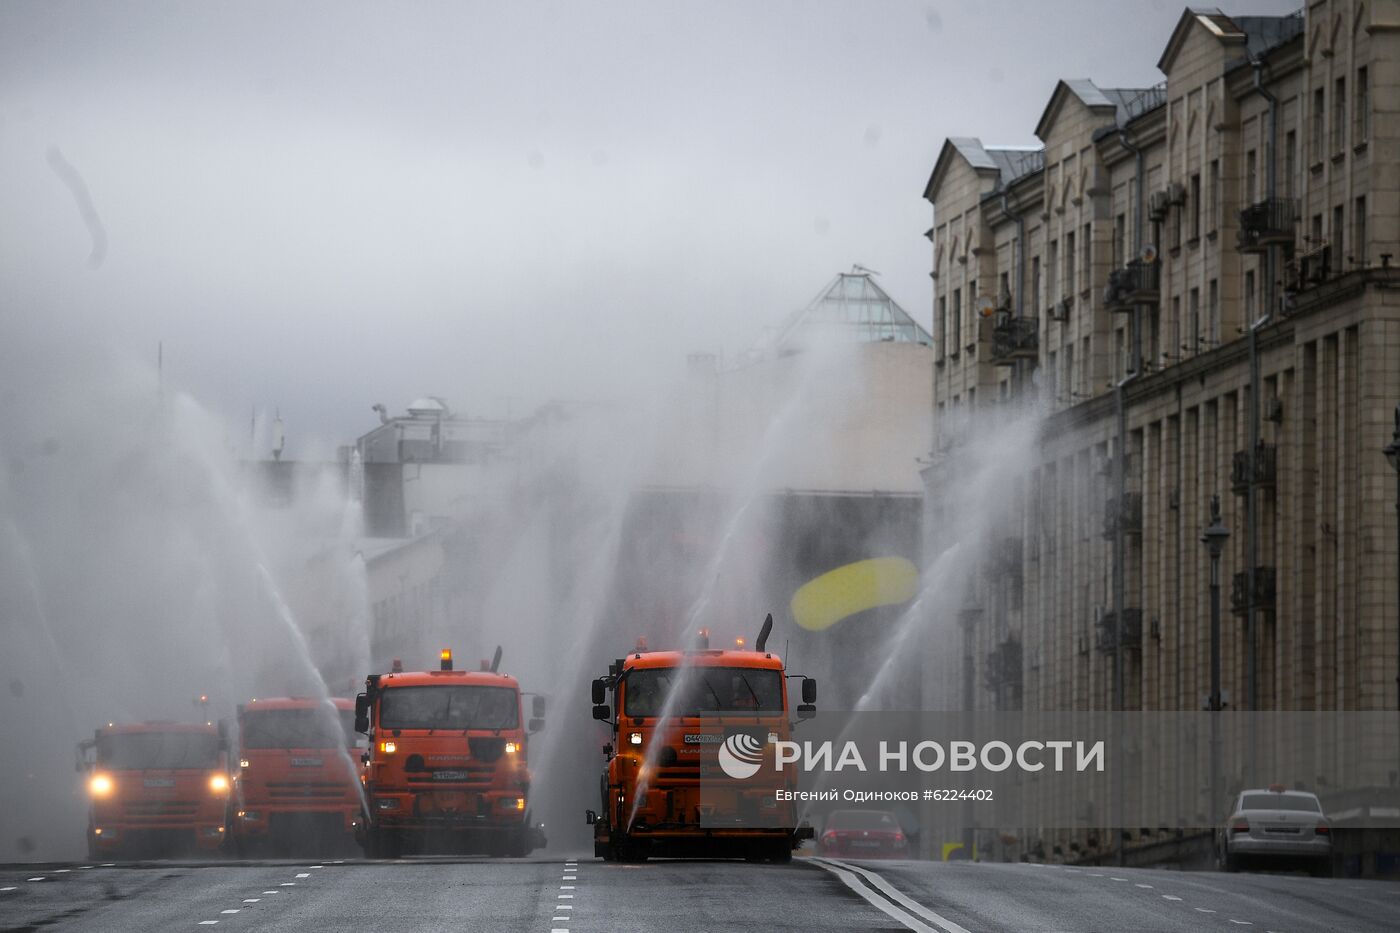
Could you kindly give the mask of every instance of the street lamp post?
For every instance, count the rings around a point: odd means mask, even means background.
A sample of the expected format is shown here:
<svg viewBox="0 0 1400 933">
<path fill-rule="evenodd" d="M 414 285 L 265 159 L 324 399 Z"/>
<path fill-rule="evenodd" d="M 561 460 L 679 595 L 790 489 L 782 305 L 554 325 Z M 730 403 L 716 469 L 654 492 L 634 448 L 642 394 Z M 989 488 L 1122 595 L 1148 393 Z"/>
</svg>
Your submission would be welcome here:
<svg viewBox="0 0 1400 933">
<path fill-rule="evenodd" d="M 1219 495 L 1213 495 L 1210 504 L 1210 525 L 1202 532 L 1201 541 L 1207 545 L 1210 559 L 1210 692 L 1206 708 L 1214 715 L 1222 710 L 1221 665 L 1220 578 L 1220 558 L 1230 533 L 1222 522 Z M 1220 743 L 1218 714 L 1210 717 L 1210 801 L 1208 810 L 1215 824 L 1215 812 L 1220 800 Z"/>
<path fill-rule="evenodd" d="M 1396 404 L 1395 413 L 1395 426 L 1391 443 L 1382 449 L 1396 476 L 1396 496 L 1395 507 L 1397 516 L 1397 636 L 1400 640 L 1400 404 Z M 1398 649 L 1397 662 L 1397 708 L 1400 708 L 1400 649 Z"/>
</svg>

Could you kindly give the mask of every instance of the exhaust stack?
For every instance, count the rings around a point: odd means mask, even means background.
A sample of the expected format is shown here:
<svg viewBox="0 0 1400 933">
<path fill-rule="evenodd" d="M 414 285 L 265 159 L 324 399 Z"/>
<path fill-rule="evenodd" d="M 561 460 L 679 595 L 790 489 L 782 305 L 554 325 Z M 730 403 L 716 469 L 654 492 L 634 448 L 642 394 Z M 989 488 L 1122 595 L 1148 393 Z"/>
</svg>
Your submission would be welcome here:
<svg viewBox="0 0 1400 933">
<path fill-rule="evenodd" d="M 502 658 L 502 647 L 498 645 L 494 653 L 490 666 L 490 672 L 494 673 L 498 671 L 499 665 Z"/>
<path fill-rule="evenodd" d="M 766 651 L 766 643 L 768 638 L 771 633 L 773 625 L 773 618 L 771 613 L 768 613 L 762 626 L 761 630 L 755 643 L 755 651 L 762 652 Z"/>
</svg>

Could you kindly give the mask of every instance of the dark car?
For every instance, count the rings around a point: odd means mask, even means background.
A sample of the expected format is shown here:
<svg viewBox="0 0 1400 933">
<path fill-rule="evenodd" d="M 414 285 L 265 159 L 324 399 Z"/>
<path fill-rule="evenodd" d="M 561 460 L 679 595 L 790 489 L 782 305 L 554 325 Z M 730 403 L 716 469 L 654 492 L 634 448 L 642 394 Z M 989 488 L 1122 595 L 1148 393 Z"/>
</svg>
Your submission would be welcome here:
<svg viewBox="0 0 1400 933">
<path fill-rule="evenodd" d="M 875 810 L 836 810 L 828 816 L 818 842 L 818 853 L 826 856 L 872 858 L 902 858 L 907 856 L 908 840 L 895 815 L 889 811 Z"/>
</svg>

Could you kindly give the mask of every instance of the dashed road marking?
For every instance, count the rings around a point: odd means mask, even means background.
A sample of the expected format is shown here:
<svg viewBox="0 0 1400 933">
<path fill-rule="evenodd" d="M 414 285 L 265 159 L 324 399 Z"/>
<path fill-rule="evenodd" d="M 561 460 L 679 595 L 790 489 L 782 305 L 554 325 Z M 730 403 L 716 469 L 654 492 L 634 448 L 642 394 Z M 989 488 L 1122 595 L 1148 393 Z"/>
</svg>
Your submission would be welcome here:
<svg viewBox="0 0 1400 933">
<path fill-rule="evenodd" d="M 0 892 L 7 892 L 17 890 L 16 886 L 9 886 L 5 887 L 0 887 Z"/>
<path fill-rule="evenodd" d="M 304 872 L 295 874 L 295 878 L 302 879 L 309 878 L 310 874 L 307 872 Z"/>
<path fill-rule="evenodd" d="M 1229 922 L 1239 925 L 1253 925 L 1251 921 L 1247 921 L 1234 919 L 1230 919 Z"/>
<path fill-rule="evenodd" d="M 101 863 L 101 867 L 115 867 L 115 863 Z"/>
<path fill-rule="evenodd" d="M 269 890 L 262 892 L 265 895 L 273 895 L 281 893 L 275 890 Z"/>
<path fill-rule="evenodd" d="M 1153 889 L 1153 885 L 1141 883 L 1136 883 L 1135 887 L 1143 889 Z"/>
<path fill-rule="evenodd" d="M 36 876 L 38 877 L 33 877 L 26 879 L 30 882 L 41 882 L 45 880 L 45 876 Z"/>
<path fill-rule="evenodd" d="M 202 920 L 204 921 L 199 921 L 199 925 L 215 925 L 220 922 L 217 920 Z"/>
<path fill-rule="evenodd" d="M 574 885 L 561 885 L 559 890 L 574 890 L 576 886 Z"/>
<path fill-rule="evenodd" d="M 54 873 L 57 874 L 62 873 L 66 873 L 70 872 L 70 869 L 63 868 L 65 869 L 56 869 Z"/>
<path fill-rule="evenodd" d="M 1180 901 L 1183 899 L 1181 897 L 1172 895 L 1165 895 L 1165 894 L 1161 897 L 1170 901 Z"/>
<path fill-rule="evenodd" d="M 249 904 L 256 903 L 260 902 L 261 898 L 248 898 L 243 900 L 243 903 L 247 903 Z"/>
<path fill-rule="evenodd" d="M 95 867 L 91 865 L 83 865 L 85 866 L 80 866 L 80 870 L 89 870 Z"/>
<path fill-rule="evenodd" d="M 278 885 L 282 887 L 296 886 L 296 882 L 285 882 Z"/>
<path fill-rule="evenodd" d="M 571 899 L 575 896 L 572 894 L 559 894 L 557 899 Z"/>
<path fill-rule="evenodd" d="M 1110 880 L 1117 882 L 1127 882 L 1128 880 L 1127 878 L 1115 877 L 1111 877 Z"/>
<path fill-rule="evenodd" d="M 1196 907 L 1195 910 L 1199 912 L 1211 914 L 1218 912 L 1213 909 L 1204 908 L 1200 907 Z"/>
<path fill-rule="evenodd" d="M 1106 876 L 1101 873 L 1089 873 L 1089 877 L 1094 877 L 1101 878 Z"/>
<path fill-rule="evenodd" d="M 241 909 L 225 909 L 221 911 L 221 914 L 234 914 L 239 913 Z"/>
</svg>

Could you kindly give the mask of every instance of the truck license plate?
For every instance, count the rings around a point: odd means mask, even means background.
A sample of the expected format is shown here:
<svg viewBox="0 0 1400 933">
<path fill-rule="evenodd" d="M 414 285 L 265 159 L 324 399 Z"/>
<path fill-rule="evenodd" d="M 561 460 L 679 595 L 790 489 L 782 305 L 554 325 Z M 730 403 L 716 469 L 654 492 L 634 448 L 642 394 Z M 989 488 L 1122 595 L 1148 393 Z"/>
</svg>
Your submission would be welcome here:
<svg viewBox="0 0 1400 933">
<path fill-rule="evenodd" d="M 434 780 L 439 781 L 463 781 L 467 779 L 467 772 L 458 770 L 436 770 L 433 775 Z"/>
<path fill-rule="evenodd" d="M 291 759 L 291 765 L 295 767 L 318 767 L 323 765 L 323 759 L 319 758 L 297 757 Z"/>
<path fill-rule="evenodd" d="M 143 781 L 145 787 L 150 788 L 171 788 L 175 786 L 175 779 L 167 778 L 148 778 Z"/>
</svg>

